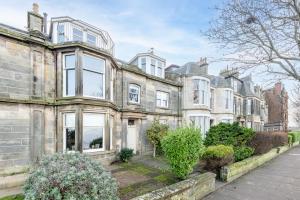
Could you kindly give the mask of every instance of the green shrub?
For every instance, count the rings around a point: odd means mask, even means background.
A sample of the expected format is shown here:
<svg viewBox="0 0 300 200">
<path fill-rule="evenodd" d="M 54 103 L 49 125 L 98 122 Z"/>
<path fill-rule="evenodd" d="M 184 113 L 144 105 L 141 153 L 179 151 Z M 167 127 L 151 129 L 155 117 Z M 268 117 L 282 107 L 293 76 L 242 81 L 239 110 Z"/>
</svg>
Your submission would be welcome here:
<svg viewBox="0 0 300 200">
<path fill-rule="evenodd" d="M 290 147 L 293 143 L 293 136 L 290 134 L 288 134 L 288 143 Z"/>
<path fill-rule="evenodd" d="M 251 157 L 254 153 L 254 149 L 250 147 L 242 146 L 244 147 L 235 147 L 234 150 L 234 156 L 235 162 L 237 162 L 245 159 Z"/>
<path fill-rule="evenodd" d="M 119 154 L 120 160 L 123 162 L 128 162 L 133 156 L 133 149 L 125 148 L 121 149 L 121 150 Z"/>
<path fill-rule="evenodd" d="M 233 160 L 234 151 L 232 146 L 218 145 L 214 146 L 211 146 L 207 147 L 202 157 L 206 162 L 205 169 L 215 171 L 215 170 L 219 170 L 221 167 L 233 162 L 234 158 Z"/>
<path fill-rule="evenodd" d="M 291 135 L 293 139 L 292 140 L 293 143 L 298 142 L 300 142 L 300 132 L 290 132 L 289 135 Z"/>
<path fill-rule="evenodd" d="M 104 170 L 104 169 L 99 163 L 92 160 L 85 155 L 78 153 L 70 153 L 68 154 L 55 154 L 51 156 L 44 157 L 38 164 L 37 166 L 32 169 L 29 176 L 24 185 L 24 194 L 26 200 L 61 199 L 84 199 L 97 200 L 108 199 L 115 200 L 119 199 L 117 196 L 117 182 L 112 178 L 110 173 Z"/>
<path fill-rule="evenodd" d="M 169 131 L 167 135 L 162 139 L 161 144 L 167 160 L 170 165 L 172 172 L 178 177 L 182 179 L 187 177 L 193 170 L 194 165 L 198 162 L 200 155 L 202 155 L 204 150 L 200 133 L 200 129 L 190 126 L 192 127 L 182 127 L 172 131 Z"/>
<path fill-rule="evenodd" d="M 157 149 L 161 149 L 161 139 L 167 134 L 169 127 L 169 126 L 165 124 L 161 124 L 157 119 L 155 119 L 152 124 L 150 128 L 146 131 L 147 137 L 150 142 L 153 146 L 153 157 L 156 157 L 156 151 Z"/>
<path fill-rule="evenodd" d="M 225 145 L 230 145 L 235 147 L 240 146 L 244 146 L 251 140 L 254 135 L 255 134 L 253 130 L 248 128 L 242 127 L 237 123 L 229 124 L 231 123 L 219 123 L 218 125 L 214 126 L 212 126 L 206 136 L 204 144 L 207 146 L 218 145 L 222 144 Z"/>
</svg>

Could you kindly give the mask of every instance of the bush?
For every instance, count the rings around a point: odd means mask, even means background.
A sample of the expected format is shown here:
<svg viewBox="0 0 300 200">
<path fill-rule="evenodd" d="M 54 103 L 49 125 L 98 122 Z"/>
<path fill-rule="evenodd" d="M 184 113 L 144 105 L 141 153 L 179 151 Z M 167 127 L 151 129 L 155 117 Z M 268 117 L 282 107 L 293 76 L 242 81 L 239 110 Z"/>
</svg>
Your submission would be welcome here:
<svg viewBox="0 0 300 200">
<path fill-rule="evenodd" d="M 218 125 L 214 126 L 212 126 L 207 134 L 204 144 L 207 146 L 218 145 L 222 144 L 225 145 L 230 145 L 235 147 L 238 146 L 244 146 L 251 140 L 254 135 L 254 131 L 251 129 L 239 126 L 239 124 L 237 123 L 230 124 L 228 123 L 219 123 Z"/>
<path fill-rule="evenodd" d="M 289 146 L 292 146 L 293 142 L 293 136 L 289 134 L 288 135 L 288 142 Z"/>
<path fill-rule="evenodd" d="M 300 142 L 300 132 L 291 132 L 288 134 L 292 136 L 292 141 L 293 143 L 298 142 Z"/>
<path fill-rule="evenodd" d="M 242 146 L 244 147 L 238 147 L 234 148 L 234 158 L 235 162 L 241 161 L 252 156 L 254 152 L 254 149 L 250 147 Z"/>
<path fill-rule="evenodd" d="M 169 133 L 161 140 L 162 147 L 168 162 L 170 165 L 172 172 L 178 177 L 182 179 L 187 177 L 193 170 L 194 165 L 197 163 L 204 150 L 204 146 L 203 146 L 200 133 L 200 129 L 193 127 L 182 127 L 175 130 L 167 132 Z"/>
<path fill-rule="evenodd" d="M 161 124 L 157 119 L 155 119 L 152 124 L 150 128 L 146 131 L 147 137 L 150 142 L 153 146 L 153 157 L 157 156 L 156 155 L 156 150 L 159 149 L 160 149 L 160 142 L 163 137 L 167 134 L 169 127 L 169 126 L 165 124 Z"/>
<path fill-rule="evenodd" d="M 202 157 L 206 162 L 205 169 L 213 171 L 218 170 L 221 168 L 221 167 L 233 162 L 234 158 L 233 160 L 234 151 L 232 147 L 230 146 L 220 145 L 216 145 L 218 146 L 209 146 L 205 151 Z"/>
<path fill-rule="evenodd" d="M 86 199 L 97 200 L 108 199 L 115 200 L 119 199 L 117 196 L 117 182 L 112 178 L 110 173 L 104 170 L 104 168 L 97 162 L 93 161 L 85 155 L 78 153 L 70 153 L 68 154 L 55 154 L 51 156 L 44 157 L 32 171 L 25 183 L 24 188 L 25 199 L 28 200 L 57 199 Z"/>
<path fill-rule="evenodd" d="M 286 145 L 288 141 L 288 138 L 287 133 L 283 132 L 257 132 L 250 142 L 249 141 L 249 146 L 255 149 L 254 154 L 258 155 L 266 153 L 272 149 L 273 148 L 280 146 Z"/>
<path fill-rule="evenodd" d="M 120 160 L 123 162 L 128 162 L 133 156 L 133 149 L 125 148 L 121 149 L 121 150 L 119 154 Z"/>
</svg>

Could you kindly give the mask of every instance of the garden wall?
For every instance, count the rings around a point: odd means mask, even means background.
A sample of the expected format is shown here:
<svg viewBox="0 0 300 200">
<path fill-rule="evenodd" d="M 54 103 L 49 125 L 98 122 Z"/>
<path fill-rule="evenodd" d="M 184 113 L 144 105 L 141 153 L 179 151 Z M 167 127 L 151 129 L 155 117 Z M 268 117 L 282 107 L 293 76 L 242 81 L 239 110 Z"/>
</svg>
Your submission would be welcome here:
<svg viewBox="0 0 300 200">
<path fill-rule="evenodd" d="M 295 142 L 291 147 L 287 146 L 277 147 L 279 148 L 274 148 L 270 151 L 268 153 L 261 155 L 253 156 L 242 161 L 234 163 L 230 165 L 225 166 L 221 168 L 220 175 L 221 180 L 226 182 L 230 182 L 236 179 L 254 169 L 262 165 L 272 159 L 283 153 L 294 146 L 299 145 L 299 142 Z"/>
<path fill-rule="evenodd" d="M 162 188 L 132 199 L 130 200 L 169 200 L 174 199 L 189 200 L 197 200 L 207 195 L 215 190 L 215 174 L 208 172 L 208 173 L 197 175 L 190 178 L 166 187 Z"/>
</svg>

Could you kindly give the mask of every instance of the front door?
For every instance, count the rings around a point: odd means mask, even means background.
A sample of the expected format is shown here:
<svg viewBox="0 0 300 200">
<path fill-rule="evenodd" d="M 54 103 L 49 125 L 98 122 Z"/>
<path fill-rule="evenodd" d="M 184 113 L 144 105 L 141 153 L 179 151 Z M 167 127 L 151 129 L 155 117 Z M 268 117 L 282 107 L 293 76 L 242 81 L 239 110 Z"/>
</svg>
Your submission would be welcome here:
<svg viewBox="0 0 300 200">
<path fill-rule="evenodd" d="M 137 135 L 135 120 L 128 119 L 130 120 L 128 120 L 127 133 L 127 148 L 133 149 L 134 154 L 136 153 L 137 147 L 136 140 L 137 142 Z"/>
</svg>

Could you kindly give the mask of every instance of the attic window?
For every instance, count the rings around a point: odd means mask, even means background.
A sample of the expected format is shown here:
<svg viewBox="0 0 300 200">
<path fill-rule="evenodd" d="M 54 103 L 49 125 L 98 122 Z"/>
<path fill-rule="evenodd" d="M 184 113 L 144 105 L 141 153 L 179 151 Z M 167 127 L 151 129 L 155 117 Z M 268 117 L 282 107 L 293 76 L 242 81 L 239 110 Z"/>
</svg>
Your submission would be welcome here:
<svg viewBox="0 0 300 200">
<path fill-rule="evenodd" d="M 83 33 L 80 29 L 76 28 L 73 28 L 73 41 L 83 41 Z"/>
</svg>

